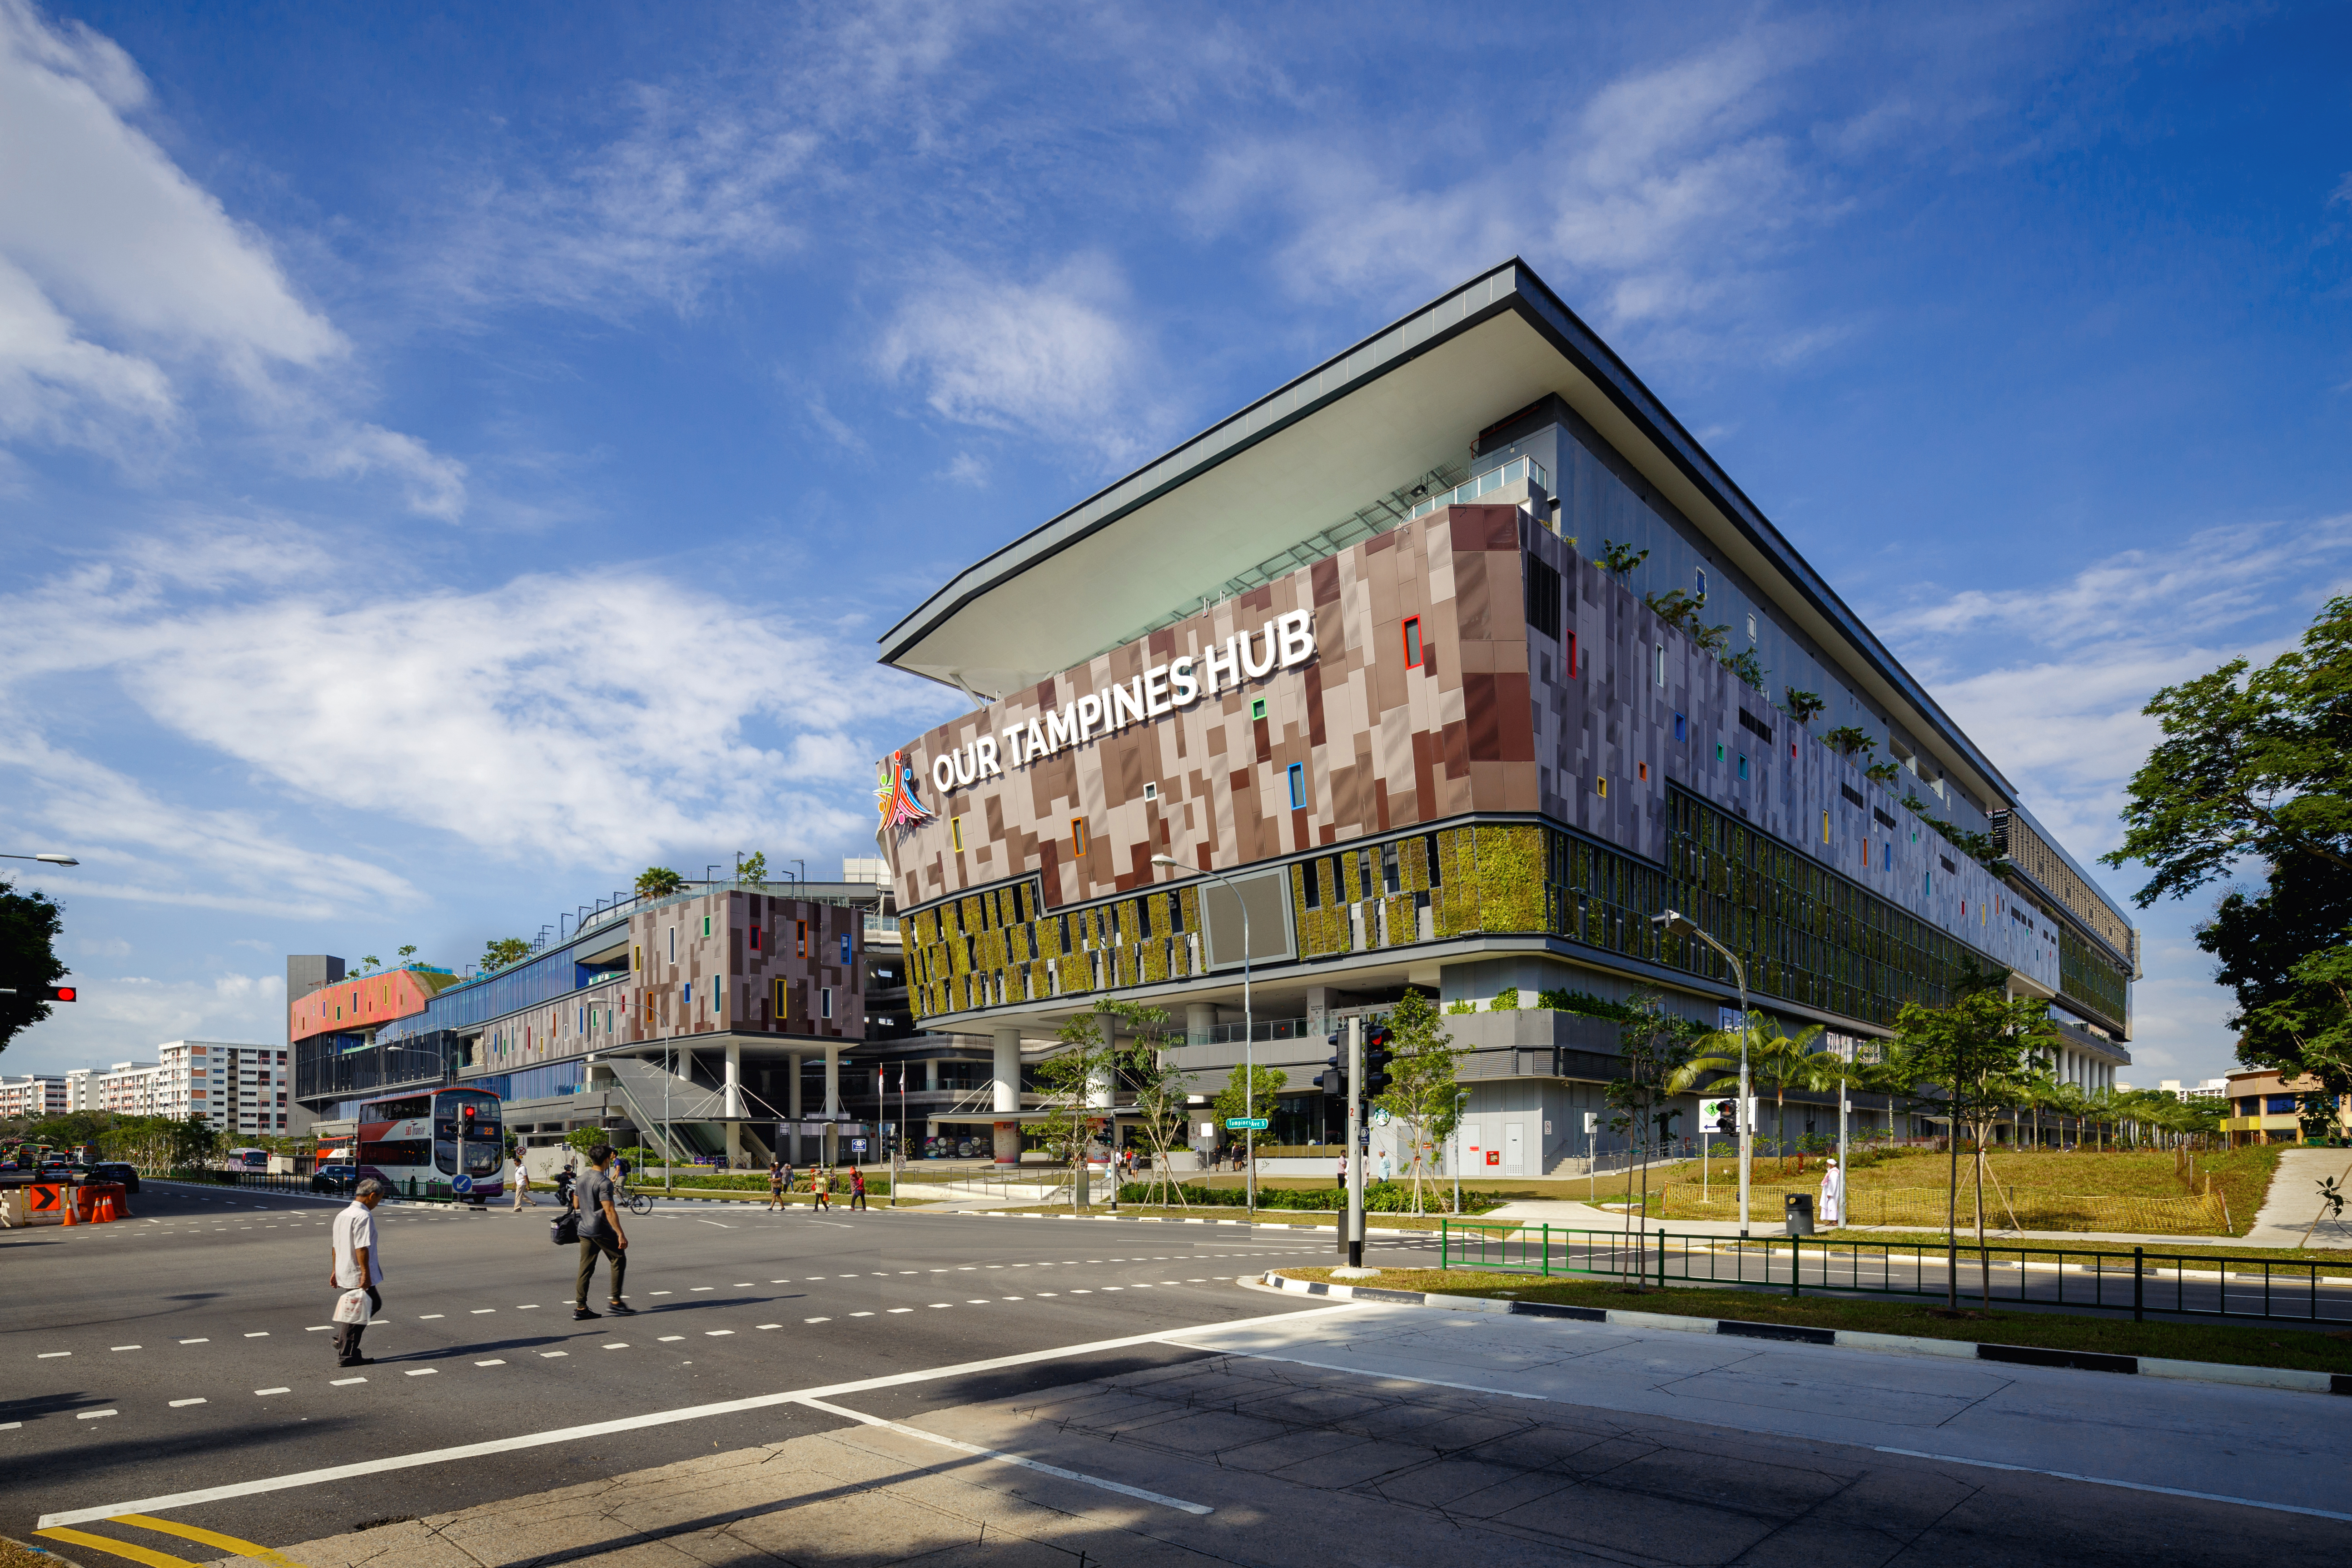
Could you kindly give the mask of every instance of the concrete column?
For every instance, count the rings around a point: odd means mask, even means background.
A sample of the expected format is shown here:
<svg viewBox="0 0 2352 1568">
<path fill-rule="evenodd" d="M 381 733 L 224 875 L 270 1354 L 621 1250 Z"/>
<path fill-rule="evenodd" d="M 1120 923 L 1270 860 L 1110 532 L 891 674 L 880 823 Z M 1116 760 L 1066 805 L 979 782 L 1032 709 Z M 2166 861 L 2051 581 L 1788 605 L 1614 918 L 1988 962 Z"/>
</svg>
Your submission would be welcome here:
<svg viewBox="0 0 2352 1568">
<path fill-rule="evenodd" d="M 926 1069 L 924 1087 L 927 1092 L 936 1092 L 939 1089 L 939 1062 L 937 1058 L 929 1058 L 924 1064 Z"/>
<path fill-rule="evenodd" d="M 742 1152 L 741 1123 L 732 1119 L 743 1115 L 743 1099 L 741 1089 L 741 1054 L 740 1043 L 730 1042 L 725 1047 L 724 1068 L 723 1113 L 730 1119 L 726 1124 L 726 1150 L 730 1168 L 740 1163 Z"/>
<path fill-rule="evenodd" d="M 786 1058 L 789 1076 L 787 1097 L 788 1118 L 794 1125 L 788 1142 L 791 1161 L 796 1165 L 801 1163 L 802 1144 L 798 1124 L 803 1117 L 802 1056 L 791 1053 Z"/>
<path fill-rule="evenodd" d="M 1020 1111 L 1020 1036 L 1017 1028 L 994 1030 L 992 1071 L 992 1110 L 1000 1114 Z M 1005 1120 L 993 1124 L 993 1159 L 998 1165 L 1018 1165 L 1021 1142 L 1018 1121 Z M 931 1067 L 936 1075 L 936 1062 Z"/>
<path fill-rule="evenodd" d="M 1189 1044 L 1206 1044 L 1216 1025 L 1216 1007 L 1211 1004 L 1187 1004 L 1185 1012 L 1186 1039 Z"/>
<path fill-rule="evenodd" d="M 824 1113 L 826 1124 L 823 1138 L 824 1162 L 829 1165 L 836 1162 L 839 1136 L 836 1123 L 841 1112 L 839 1088 L 839 1046 L 829 1041 L 825 1046 L 824 1068 Z"/>
</svg>

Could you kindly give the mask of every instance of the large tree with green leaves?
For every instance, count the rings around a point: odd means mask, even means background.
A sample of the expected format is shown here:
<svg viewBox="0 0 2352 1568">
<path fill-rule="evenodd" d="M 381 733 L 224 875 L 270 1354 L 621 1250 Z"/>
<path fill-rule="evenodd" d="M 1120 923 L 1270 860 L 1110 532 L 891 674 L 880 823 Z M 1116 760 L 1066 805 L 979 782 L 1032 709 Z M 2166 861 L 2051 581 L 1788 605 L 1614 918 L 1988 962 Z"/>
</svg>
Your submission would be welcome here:
<svg viewBox="0 0 2352 1568">
<path fill-rule="evenodd" d="M 2144 711 L 2160 721 L 2163 737 L 2133 779 L 2124 816 L 2127 836 L 2106 863 L 2144 862 L 2153 874 L 2135 896 L 2140 907 L 2230 879 L 2249 864 L 2263 868 L 2263 886 L 2225 893 L 2197 940 L 2221 961 L 2218 978 L 2237 995 L 2242 1061 L 2317 1077 L 2331 1093 L 2352 1092 L 2352 1059 L 2344 1049 L 2339 994 L 2305 965 L 2332 949 L 2352 963 L 2352 595 L 2325 605 L 2297 647 L 2258 669 L 2242 658 L 2153 696 Z"/>
<path fill-rule="evenodd" d="M 1276 1067 L 1257 1066 L 1253 1069 L 1237 1063 L 1230 1071 L 1226 1084 L 1214 1094 L 1211 1103 L 1222 1132 L 1227 1120 L 1272 1115 L 1279 1090 L 1287 1084 L 1287 1074 Z"/>
<path fill-rule="evenodd" d="M 1605 1101 L 1612 1110 L 1612 1130 L 1630 1136 L 1635 1158 L 1627 1170 L 1626 1218 L 1629 1234 L 1623 1249 L 1624 1275 L 1637 1292 L 1643 1289 L 1642 1242 L 1650 1162 L 1673 1114 L 1669 1102 L 1679 1097 L 1685 1069 L 1703 1032 L 1696 1022 L 1666 1012 L 1662 995 L 1648 992 L 1633 998 L 1633 1016 L 1621 1025 L 1619 1075 L 1605 1085 Z M 1634 1201 L 1634 1167 L 1640 1170 L 1641 1196 Z"/>
<path fill-rule="evenodd" d="M 62 908 L 37 890 L 22 890 L 13 886 L 0 886 L 0 986 L 11 989 L 14 994 L 0 994 L 0 1049 L 21 1030 L 50 1016 L 51 1005 L 44 994 L 71 973 L 56 955 L 55 943 L 62 924 Z"/>
<path fill-rule="evenodd" d="M 1390 1087 L 1374 1103 L 1404 1125 L 1411 1146 L 1412 1213 L 1423 1214 L 1423 1184 L 1433 1177 L 1423 1152 L 1442 1143 L 1451 1135 L 1458 1117 L 1457 1060 L 1465 1052 L 1453 1045 L 1449 1029 L 1433 1004 L 1421 992 L 1409 988 L 1384 1021 L 1391 1034 Z"/>
</svg>

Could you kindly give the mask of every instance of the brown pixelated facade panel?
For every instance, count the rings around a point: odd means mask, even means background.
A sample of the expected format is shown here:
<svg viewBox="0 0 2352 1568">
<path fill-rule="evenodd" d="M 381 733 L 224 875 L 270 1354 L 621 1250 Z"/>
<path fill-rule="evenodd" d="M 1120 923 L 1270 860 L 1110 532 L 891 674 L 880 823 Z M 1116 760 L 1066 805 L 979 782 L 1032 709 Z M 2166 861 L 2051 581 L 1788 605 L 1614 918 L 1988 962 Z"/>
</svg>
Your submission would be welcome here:
<svg viewBox="0 0 2352 1568">
<path fill-rule="evenodd" d="M 906 749 L 919 782 L 929 783 L 934 758 L 997 737 L 1003 773 L 928 796 L 938 816 L 887 836 L 899 896 L 908 907 L 1034 874 L 1049 909 L 1149 886 L 1159 854 L 1202 869 L 1231 868 L 1474 810 L 1534 812 L 1540 797 L 1519 575 L 1521 515 L 1514 506 L 1462 505 L 1436 512 L 1161 629 L 925 733 Z M 1297 611 L 1311 616 L 1317 653 L 1304 664 L 1231 683 L 1187 706 L 1020 764 L 1004 738 L 1066 706 L 1247 632 L 1264 647 L 1265 627 Z M 1418 619 L 1423 663 L 1406 667 L 1402 626 Z M 1292 807 L 1288 770 L 1302 767 L 1305 805 Z"/>
</svg>

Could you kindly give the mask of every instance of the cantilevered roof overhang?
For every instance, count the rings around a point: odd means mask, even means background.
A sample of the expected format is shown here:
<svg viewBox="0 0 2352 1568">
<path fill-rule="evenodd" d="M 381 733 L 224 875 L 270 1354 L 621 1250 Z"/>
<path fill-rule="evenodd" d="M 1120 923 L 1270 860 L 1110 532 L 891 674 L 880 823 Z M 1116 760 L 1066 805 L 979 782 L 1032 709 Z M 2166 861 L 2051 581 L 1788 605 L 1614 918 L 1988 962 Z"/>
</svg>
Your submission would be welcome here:
<svg viewBox="0 0 2352 1568">
<path fill-rule="evenodd" d="M 1157 625 L 1281 550 L 1467 452 L 1480 431 L 1555 392 L 1596 429 L 1839 666 L 1980 799 L 2017 807 L 2017 791 L 1629 368 L 1516 257 L 1402 319 L 964 570 L 881 637 L 881 662 L 991 698 L 1033 684 Z"/>
</svg>

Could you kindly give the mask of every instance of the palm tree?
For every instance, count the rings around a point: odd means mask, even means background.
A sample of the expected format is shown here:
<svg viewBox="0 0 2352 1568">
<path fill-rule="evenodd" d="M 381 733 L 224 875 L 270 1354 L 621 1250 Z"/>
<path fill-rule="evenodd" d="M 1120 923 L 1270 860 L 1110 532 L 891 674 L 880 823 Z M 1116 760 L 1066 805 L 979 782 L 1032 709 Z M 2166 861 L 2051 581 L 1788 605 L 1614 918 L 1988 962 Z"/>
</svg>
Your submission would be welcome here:
<svg viewBox="0 0 2352 1568">
<path fill-rule="evenodd" d="M 649 867 L 635 879 L 635 890 L 640 899 L 650 900 L 670 896 L 681 890 L 684 885 L 681 875 L 671 868 L 661 867 Z"/>
<path fill-rule="evenodd" d="M 1809 1063 L 1825 1031 L 1822 1026 L 1811 1026 L 1790 1037 L 1766 1014 L 1753 1010 L 1748 1015 L 1746 1030 L 1751 1079 L 1770 1079 L 1776 1089 L 1776 1133 L 1781 1147 L 1782 1168 L 1786 1169 L 1785 1095 L 1790 1085 L 1808 1086 Z M 1699 1053 L 1675 1071 L 1668 1080 L 1666 1091 L 1671 1096 L 1691 1091 L 1707 1073 L 1738 1073 L 1741 1030 L 1717 1030 L 1702 1037 L 1696 1048 Z"/>
</svg>

